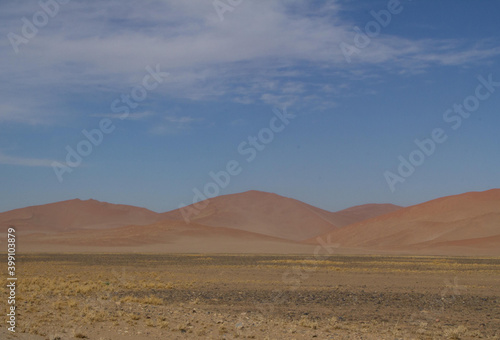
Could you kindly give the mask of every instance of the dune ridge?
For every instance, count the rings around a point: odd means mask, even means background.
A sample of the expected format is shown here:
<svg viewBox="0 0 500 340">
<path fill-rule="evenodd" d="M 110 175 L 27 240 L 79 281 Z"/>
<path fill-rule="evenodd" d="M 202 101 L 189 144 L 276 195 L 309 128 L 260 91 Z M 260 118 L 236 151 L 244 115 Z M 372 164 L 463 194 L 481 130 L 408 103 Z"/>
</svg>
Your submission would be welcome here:
<svg viewBox="0 0 500 340">
<path fill-rule="evenodd" d="M 142 208 L 89 200 L 82 201 L 78 199 L 12 210 L 0 214 L 0 227 L 14 226 L 21 235 L 27 251 L 55 251 L 63 249 L 90 251 L 215 252 L 312 253 L 319 237 L 325 242 L 339 244 L 338 252 L 363 254 L 374 253 L 472 255 L 500 255 L 500 188 L 482 192 L 472 192 L 440 198 L 405 208 L 389 204 L 367 204 L 333 212 L 327 211 L 294 199 L 266 192 L 252 191 L 215 197 L 199 205 L 206 206 L 187 223 L 178 209 L 163 213 L 158 213 Z"/>
<path fill-rule="evenodd" d="M 435 253 L 439 248 L 439 253 L 447 253 L 443 248 L 454 249 L 453 254 L 461 255 L 455 248 L 460 245 L 464 254 L 471 253 L 500 254 L 498 241 L 500 234 L 500 189 L 494 189 L 482 192 L 472 192 L 440 198 L 405 208 L 386 214 L 355 223 L 321 236 L 333 240 L 342 247 L 391 251 L 408 251 L 416 253 Z M 315 243 L 314 239 L 310 239 L 306 243 Z"/>
</svg>

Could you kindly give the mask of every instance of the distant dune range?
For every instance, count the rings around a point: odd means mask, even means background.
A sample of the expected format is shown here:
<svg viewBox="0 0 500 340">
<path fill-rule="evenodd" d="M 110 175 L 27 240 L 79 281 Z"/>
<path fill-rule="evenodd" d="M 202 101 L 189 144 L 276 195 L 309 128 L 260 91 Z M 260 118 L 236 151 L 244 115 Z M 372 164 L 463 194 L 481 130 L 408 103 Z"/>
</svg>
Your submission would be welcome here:
<svg viewBox="0 0 500 340">
<path fill-rule="evenodd" d="M 113 204 L 91 200 L 85 200 L 76 199 L 37 206 L 33 206 L 9 211 L 0 214 L 0 226 L 10 225 L 18 226 L 20 231 L 36 231 L 55 232 L 84 229 L 100 229 L 124 226 L 129 225 L 146 225 L 158 221 L 162 218 L 156 213 L 147 209 L 124 205 Z"/>
<path fill-rule="evenodd" d="M 404 208 L 390 204 L 370 204 L 358 206 L 335 212 L 327 211 L 296 200 L 265 192 L 253 191 L 216 197 L 209 200 L 205 208 L 192 215 L 188 224 L 184 219 L 180 210 L 163 213 L 157 213 L 144 208 L 106 203 L 93 200 L 72 200 L 18 209 L 0 213 L 0 229 L 16 226 L 18 250 L 22 252 L 137 252 L 214 253 L 313 253 L 320 237 L 323 241 L 339 245 L 338 253 L 379 254 L 384 253 L 411 254 L 500 256 L 500 188 L 484 192 L 474 192 L 441 198 L 413 206 Z M 5 232 L 1 232 L 0 241 L 5 242 Z"/>
<path fill-rule="evenodd" d="M 376 251 L 424 254 L 465 255 L 471 254 L 494 255 L 500 255 L 500 189 L 494 189 L 484 192 L 473 192 L 440 198 L 352 224 L 325 234 L 321 237 L 332 240 L 344 248 L 353 248 Z M 316 244 L 316 239 L 311 239 L 305 243 Z"/>
<path fill-rule="evenodd" d="M 265 235 L 272 236 L 289 240 L 300 241 L 328 232 L 352 223 L 400 209 L 400 207 L 388 204 L 373 204 L 351 208 L 338 212 L 330 212 L 307 204 L 297 200 L 270 193 L 257 191 L 248 191 L 243 193 L 226 195 L 210 199 L 207 207 L 201 210 L 199 214 L 192 216 L 191 221 L 208 226 L 223 227 L 259 233 Z M 179 209 L 163 214 L 164 217 L 179 220 L 183 218 Z"/>
</svg>

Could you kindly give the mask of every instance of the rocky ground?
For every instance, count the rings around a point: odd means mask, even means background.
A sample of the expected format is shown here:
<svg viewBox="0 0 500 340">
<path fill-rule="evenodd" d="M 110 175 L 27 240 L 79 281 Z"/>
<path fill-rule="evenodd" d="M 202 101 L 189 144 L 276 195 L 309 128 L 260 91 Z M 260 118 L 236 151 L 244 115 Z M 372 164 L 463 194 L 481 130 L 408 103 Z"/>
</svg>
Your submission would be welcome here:
<svg viewBox="0 0 500 340">
<path fill-rule="evenodd" d="M 18 258 L 17 333 L 8 333 L 6 322 L 0 331 L 1 339 L 5 339 L 271 339 L 500 339 L 500 259 L 472 258 L 354 256 L 333 256 L 317 259 L 305 256 L 232 255 L 97 255 L 61 254 L 57 255 L 29 255 Z M 7 290 L 2 287 L 2 295 L 5 302 Z"/>
</svg>

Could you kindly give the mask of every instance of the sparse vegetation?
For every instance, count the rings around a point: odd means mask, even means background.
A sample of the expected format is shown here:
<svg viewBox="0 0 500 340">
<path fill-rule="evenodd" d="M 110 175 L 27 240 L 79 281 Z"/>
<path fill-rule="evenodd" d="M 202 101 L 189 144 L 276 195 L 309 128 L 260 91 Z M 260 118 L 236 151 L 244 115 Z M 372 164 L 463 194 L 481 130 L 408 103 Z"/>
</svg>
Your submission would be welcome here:
<svg viewBox="0 0 500 340">
<path fill-rule="evenodd" d="M 467 333 L 467 329 L 465 326 L 461 325 L 456 327 L 447 329 L 445 330 L 444 335 L 449 339 L 459 340 Z"/>
<path fill-rule="evenodd" d="M 303 256 L 134 255 L 22 255 L 19 275 L 24 280 L 18 291 L 18 302 L 25 316 L 17 331 L 50 338 L 56 335 L 64 339 L 69 333 L 75 338 L 98 338 L 99 329 L 113 329 L 119 339 L 121 334 L 137 337 L 147 333 L 153 338 L 171 338 L 172 334 L 203 339 L 226 337 L 247 339 L 282 338 L 324 338 L 357 334 L 377 334 L 379 338 L 400 338 L 419 339 L 436 338 L 455 339 L 494 338 L 500 328 L 498 313 L 499 288 L 496 281 L 500 273 L 500 259 L 482 259 L 453 258 L 365 256 L 337 256 L 319 261 Z M 7 294 L 5 287 L 0 287 L 0 293 Z"/>
</svg>

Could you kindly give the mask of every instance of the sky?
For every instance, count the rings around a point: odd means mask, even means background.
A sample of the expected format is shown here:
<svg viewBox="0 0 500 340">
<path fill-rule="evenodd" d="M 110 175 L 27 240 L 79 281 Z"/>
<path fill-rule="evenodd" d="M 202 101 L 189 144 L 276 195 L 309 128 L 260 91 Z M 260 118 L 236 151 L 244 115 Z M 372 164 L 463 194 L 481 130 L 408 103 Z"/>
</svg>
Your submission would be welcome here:
<svg viewBox="0 0 500 340">
<path fill-rule="evenodd" d="M 432 0 L 377 1 L 235 0 L 146 1 L 116 0 L 94 1 L 0 1 L 0 211 L 77 198 L 140 206 L 159 212 L 175 209 L 204 197 L 256 190 L 278 193 L 332 211 L 367 203 L 390 203 L 407 206 L 444 196 L 500 187 L 500 132 L 500 29 L 498 1 Z"/>
</svg>

